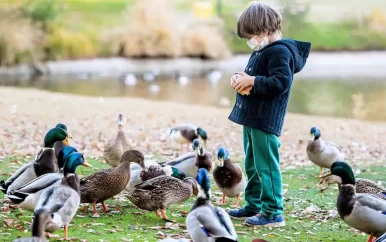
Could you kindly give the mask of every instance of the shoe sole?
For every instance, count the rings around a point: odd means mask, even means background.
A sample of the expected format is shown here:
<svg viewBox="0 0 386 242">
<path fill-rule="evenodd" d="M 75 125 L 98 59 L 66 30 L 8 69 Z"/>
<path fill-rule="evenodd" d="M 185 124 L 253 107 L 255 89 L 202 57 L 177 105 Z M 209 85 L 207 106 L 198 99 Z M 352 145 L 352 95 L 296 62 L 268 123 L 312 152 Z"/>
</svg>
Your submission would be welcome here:
<svg viewBox="0 0 386 242">
<path fill-rule="evenodd" d="M 240 221 L 244 220 L 244 221 L 248 218 L 252 216 L 246 217 L 236 217 L 229 215 L 232 219 L 240 220 Z"/>
<path fill-rule="evenodd" d="M 248 224 L 246 221 L 245 224 L 247 226 L 256 228 L 263 227 L 281 227 L 285 226 L 285 221 L 281 221 L 283 222 L 271 223 L 263 225 L 258 225 Z"/>
</svg>

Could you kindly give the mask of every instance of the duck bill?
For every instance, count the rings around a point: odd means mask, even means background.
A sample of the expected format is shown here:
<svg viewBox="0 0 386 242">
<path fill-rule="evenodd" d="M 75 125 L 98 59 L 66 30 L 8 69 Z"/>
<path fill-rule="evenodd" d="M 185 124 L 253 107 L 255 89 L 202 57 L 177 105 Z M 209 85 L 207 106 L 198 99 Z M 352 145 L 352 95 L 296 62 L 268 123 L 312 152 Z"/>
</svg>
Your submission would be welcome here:
<svg viewBox="0 0 386 242">
<path fill-rule="evenodd" d="M 331 171 L 328 171 L 324 173 L 321 175 L 321 178 L 325 178 L 331 175 L 332 175 Z"/>
<path fill-rule="evenodd" d="M 224 160 L 225 159 L 221 158 L 219 160 L 219 167 L 223 167 L 224 165 Z"/>
<path fill-rule="evenodd" d="M 68 137 L 67 137 L 62 141 L 66 146 L 70 146 L 70 144 L 68 140 Z"/>
<path fill-rule="evenodd" d="M 73 138 L 71 134 L 70 136 L 70 133 L 67 133 L 67 137 L 68 139 L 72 139 Z"/>
<path fill-rule="evenodd" d="M 93 168 L 93 166 L 86 161 L 83 162 L 85 163 L 81 164 L 86 167 Z"/>
<path fill-rule="evenodd" d="M 318 188 L 322 187 L 323 184 L 325 184 L 325 178 L 322 178 L 318 184 L 315 186 Z"/>
</svg>

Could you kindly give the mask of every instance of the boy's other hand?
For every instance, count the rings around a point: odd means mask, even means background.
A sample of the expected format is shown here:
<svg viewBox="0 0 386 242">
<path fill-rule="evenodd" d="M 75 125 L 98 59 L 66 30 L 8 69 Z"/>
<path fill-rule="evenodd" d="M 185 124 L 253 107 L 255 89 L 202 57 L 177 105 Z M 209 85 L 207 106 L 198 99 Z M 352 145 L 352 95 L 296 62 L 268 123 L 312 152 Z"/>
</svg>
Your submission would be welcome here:
<svg viewBox="0 0 386 242">
<path fill-rule="evenodd" d="M 233 86 L 235 90 L 241 94 L 240 90 L 241 91 L 243 91 L 248 88 L 251 87 L 249 90 L 251 90 L 253 85 L 254 85 L 254 81 L 255 77 L 249 75 L 243 72 L 239 72 L 238 75 L 237 81 L 234 86 Z"/>
<path fill-rule="evenodd" d="M 236 84 L 238 76 L 239 77 L 237 73 L 236 73 L 233 75 L 232 76 L 230 80 L 231 80 L 231 86 L 234 88 L 235 83 Z"/>
</svg>

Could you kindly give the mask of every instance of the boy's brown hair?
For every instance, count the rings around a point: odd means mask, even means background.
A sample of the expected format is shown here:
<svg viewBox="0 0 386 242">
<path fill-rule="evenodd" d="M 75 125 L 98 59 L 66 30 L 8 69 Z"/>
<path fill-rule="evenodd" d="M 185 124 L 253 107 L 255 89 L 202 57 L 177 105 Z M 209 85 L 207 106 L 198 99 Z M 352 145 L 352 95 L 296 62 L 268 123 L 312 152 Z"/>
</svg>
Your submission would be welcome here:
<svg viewBox="0 0 386 242">
<path fill-rule="evenodd" d="M 264 32 L 273 33 L 277 31 L 281 31 L 281 27 L 282 17 L 279 11 L 268 5 L 263 3 L 256 2 L 250 6 L 243 12 L 239 18 L 237 25 L 237 33 L 238 37 L 243 38 L 249 38 L 254 35 L 258 35 Z"/>
</svg>

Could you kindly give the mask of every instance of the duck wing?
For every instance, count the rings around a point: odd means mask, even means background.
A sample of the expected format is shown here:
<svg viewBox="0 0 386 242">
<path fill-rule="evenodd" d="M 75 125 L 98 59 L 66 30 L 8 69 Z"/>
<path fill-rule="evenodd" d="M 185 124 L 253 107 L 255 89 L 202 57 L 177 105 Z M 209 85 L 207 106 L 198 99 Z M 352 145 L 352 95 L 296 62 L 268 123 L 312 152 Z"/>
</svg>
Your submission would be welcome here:
<svg viewBox="0 0 386 242">
<path fill-rule="evenodd" d="M 63 174 L 59 173 L 49 173 L 41 176 L 35 179 L 23 186 L 16 190 L 12 191 L 10 191 L 10 194 L 14 194 L 16 192 L 28 193 L 31 194 L 43 189 L 44 189 L 59 181 L 63 178 Z"/>
<path fill-rule="evenodd" d="M 3 193 L 6 194 L 9 186 L 22 174 L 29 168 L 32 166 L 33 166 L 34 161 L 32 161 L 23 165 L 10 177 L 5 181 L 0 181 L 0 188 Z"/>
</svg>

